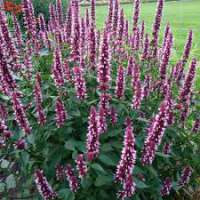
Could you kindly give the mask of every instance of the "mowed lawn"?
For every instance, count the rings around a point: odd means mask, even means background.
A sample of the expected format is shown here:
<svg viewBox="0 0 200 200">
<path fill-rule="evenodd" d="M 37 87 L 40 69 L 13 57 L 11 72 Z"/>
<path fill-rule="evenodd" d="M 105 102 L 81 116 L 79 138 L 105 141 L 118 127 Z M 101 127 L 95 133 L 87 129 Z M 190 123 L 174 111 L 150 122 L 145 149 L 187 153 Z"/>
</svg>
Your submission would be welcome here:
<svg viewBox="0 0 200 200">
<path fill-rule="evenodd" d="M 164 10 L 164 14 L 162 20 L 161 35 L 161 39 L 166 25 L 169 21 L 174 36 L 174 40 L 173 61 L 178 60 L 182 53 L 187 36 L 189 30 L 192 29 L 194 33 L 194 37 L 192 50 L 191 54 L 200 60 L 200 0 L 181 0 L 179 1 L 175 1 L 165 2 Z M 145 22 L 146 31 L 151 34 L 152 26 L 154 19 L 156 7 L 156 2 L 152 3 L 143 3 L 141 7 L 141 14 L 140 21 L 144 20 Z M 104 21 L 108 11 L 107 6 L 97 6 L 96 13 L 97 23 L 97 27 L 101 29 L 104 25 Z M 129 20 L 130 27 L 132 22 L 133 6 L 132 4 L 125 4 L 120 6 L 124 9 L 126 18 Z M 197 81 L 198 88 L 200 88 L 200 80 Z M 200 77 L 200 68 L 198 71 L 198 77 Z"/>
</svg>

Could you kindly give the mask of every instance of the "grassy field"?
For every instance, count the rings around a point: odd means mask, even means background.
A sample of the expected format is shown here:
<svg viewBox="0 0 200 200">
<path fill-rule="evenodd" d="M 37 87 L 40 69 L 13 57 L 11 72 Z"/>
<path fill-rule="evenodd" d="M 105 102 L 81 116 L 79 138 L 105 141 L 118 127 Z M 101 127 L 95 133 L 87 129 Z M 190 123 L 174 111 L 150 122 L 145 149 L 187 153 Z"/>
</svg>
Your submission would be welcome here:
<svg viewBox="0 0 200 200">
<path fill-rule="evenodd" d="M 173 59 L 171 60 L 177 61 L 182 53 L 187 36 L 189 30 L 192 29 L 194 33 L 194 37 L 192 50 L 191 55 L 196 57 L 200 61 L 200 0 L 180 0 L 182 1 L 177 1 L 165 2 L 164 11 L 164 15 L 162 21 L 161 34 L 160 32 L 162 38 L 166 23 L 169 22 L 171 26 L 174 36 L 174 42 Z M 140 21 L 144 20 L 146 28 L 148 33 L 151 33 L 152 28 L 152 24 L 154 20 L 155 13 L 156 7 L 156 3 L 143 3 L 141 7 L 141 16 Z M 105 18 L 107 15 L 107 6 L 98 6 L 96 11 L 97 19 L 97 27 L 102 29 L 104 22 Z M 131 26 L 132 18 L 133 4 L 126 4 L 121 6 L 124 8 L 125 16 L 129 21 Z M 200 89 L 200 66 L 198 72 L 198 79 L 196 82 L 196 86 Z"/>
</svg>

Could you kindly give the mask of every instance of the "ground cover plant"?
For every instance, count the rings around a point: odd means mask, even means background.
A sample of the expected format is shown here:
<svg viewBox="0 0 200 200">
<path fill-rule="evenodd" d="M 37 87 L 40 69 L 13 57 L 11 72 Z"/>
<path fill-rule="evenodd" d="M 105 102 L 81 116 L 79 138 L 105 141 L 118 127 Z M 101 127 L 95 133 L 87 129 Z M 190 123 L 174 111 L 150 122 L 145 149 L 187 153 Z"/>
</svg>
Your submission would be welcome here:
<svg viewBox="0 0 200 200">
<path fill-rule="evenodd" d="M 177 198 L 194 199 L 189 192 L 199 189 L 200 160 L 199 156 L 200 106 L 199 92 L 194 83 L 198 67 L 197 59 L 190 56 L 193 37 L 193 31 L 189 31 L 182 54 L 175 64 L 170 63 L 171 57 L 173 53 L 174 39 L 170 24 L 166 24 L 163 41 L 159 42 L 159 35 L 164 4 L 164 0 L 158 0 L 154 22 L 152 26 L 152 33 L 147 33 L 144 22 L 140 23 L 140 0 L 134 0 L 132 19 L 129 24 L 118 1 L 113 0 L 109 1 L 109 8 L 103 29 L 99 31 L 96 25 L 96 1 L 92 0 L 90 9 L 85 9 L 84 15 L 80 14 L 79 2 L 75 0 L 69 1 L 67 12 L 63 7 L 61 0 L 57 0 L 55 4 L 49 4 L 50 19 L 46 22 L 42 13 L 36 18 L 31 0 L 22 0 L 22 7 L 23 17 L 26 33 L 22 32 L 16 16 L 12 13 L 11 17 L 7 17 L 4 8 L 0 10 L 0 138 L 0 194 L 3 199 L 42 199 L 47 200 L 54 199 L 71 200 L 130 199 L 173 199 Z"/>
</svg>

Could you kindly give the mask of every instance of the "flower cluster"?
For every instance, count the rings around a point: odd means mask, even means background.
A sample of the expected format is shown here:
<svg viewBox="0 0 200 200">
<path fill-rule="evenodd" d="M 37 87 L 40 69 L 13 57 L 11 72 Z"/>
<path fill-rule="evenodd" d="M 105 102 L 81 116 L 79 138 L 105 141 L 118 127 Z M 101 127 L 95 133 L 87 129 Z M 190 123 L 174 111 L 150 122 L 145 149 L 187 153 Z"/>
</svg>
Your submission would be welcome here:
<svg viewBox="0 0 200 200">
<path fill-rule="evenodd" d="M 189 166 L 187 166 L 183 169 L 182 174 L 179 181 L 179 185 L 182 186 L 183 186 L 188 183 L 191 177 L 192 173 L 192 168 Z"/>
<path fill-rule="evenodd" d="M 83 72 L 81 68 L 77 66 L 76 65 L 73 69 L 74 78 L 74 82 L 76 93 L 77 98 L 81 100 L 83 100 L 87 97 L 86 86 L 85 80 L 83 74 Z"/>
<path fill-rule="evenodd" d="M 166 99 L 161 103 L 158 114 L 153 118 L 149 128 L 148 130 L 148 134 L 145 141 L 143 150 L 142 159 L 141 159 L 143 165 L 152 164 L 153 161 L 155 157 L 155 153 L 157 149 L 161 142 L 163 135 L 168 124 L 169 114 L 170 109 L 170 105 L 167 99 Z"/>
<path fill-rule="evenodd" d="M 84 155 L 83 154 L 79 154 L 76 159 L 76 167 L 79 174 L 79 178 L 82 178 L 86 176 L 88 169 L 87 170 L 87 165 L 84 159 Z"/>
<path fill-rule="evenodd" d="M 18 123 L 19 126 L 23 129 L 26 134 L 29 134 L 31 131 L 31 129 L 28 119 L 27 119 L 24 107 L 21 102 L 19 97 L 19 93 L 15 92 L 13 92 L 12 95 L 12 100 L 13 110 L 15 114 L 15 118 Z"/>
<path fill-rule="evenodd" d="M 56 118 L 56 124 L 58 128 L 59 128 L 64 125 L 65 121 L 67 117 L 67 114 L 66 114 L 64 105 L 61 99 L 58 97 L 56 100 L 55 106 Z"/>
<path fill-rule="evenodd" d="M 57 196 L 57 195 L 53 190 L 52 188 L 49 184 L 46 178 L 43 173 L 43 171 L 38 169 L 39 170 L 36 170 L 34 175 L 35 181 L 38 191 L 44 200 L 51 200 L 56 198 Z"/>
<path fill-rule="evenodd" d="M 109 41 L 108 34 L 107 32 L 104 32 L 100 55 L 98 68 L 97 77 L 98 82 L 99 86 L 99 88 L 101 91 L 105 91 L 110 88 L 109 84 L 111 80 L 111 75 L 110 77 L 111 72 L 110 59 Z"/>
<path fill-rule="evenodd" d="M 116 181 L 120 181 L 121 182 L 123 186 L 123 190 L 118 193 L 120 194 L 118 194 L 121 199 L 123 199 L 127 197 L 131 197 L 133 194 L 135 190 L 135 184 L 132 178 L 132 172 L 135 164 L 136 156 L 135 143 L 135 139 L 133 133 L 133 128 L 131 122 L 127 124 L 124 139 L 124 146 L 121 154 L 121 158 L 118 165 L 117 164 L 117 169 L 115 177 Z"/>
<path fill-rule="evenodd" d="M 62 62 L 62 58 L 61 51 L 59 47 L 57 47 L 54 52 L 54 58 L 53 65 L 53 69 L 52 69 L 54 81 L 57 88 L 58 88 L 64 85 L 63 69 Z"/>
<path fill-rule="evenodd" d="M 196 71 L 196 66 L 197 62 L 196 59 L 193 59 L 188 73 L 185 79 L 184 84 L 180 92 L 179 99 L 181 103 L 183 103 L 187 101 L 188 97 L 188 96 L 191 92 L 192 83 L 193 84 Z"/>
<path fill-rule="evenodd" d="M 158 0 L 157 6 L 157 10 L 154 23 L 153 26 L 153 33 L 152 31 L 153 38 L 151 43 L 152 43 L 153 50 L 152 53 L 152 57 L 156 58 L 157 57 L 158 49 L 158 41 L 159 33 L 161 22 L 162 15 L 163 9 L 164 0 Z"/>
<path fill-rule="evenodd" d="M 77 177 L 75 176 L 72 168 L 70 164 L 69 163 L 66 167 L 65 172 L 67 179 L 69 183 L 70 189 L 74 192 L 76 192 L 78 189 L 79 185 Z"/>
<path fill-rule="evenodd" d="M 100 131 L 98 125 L 98 114 L 95 108 L 96 107 L 91 107 L 90 110 L 89 123 L 88 127 L 87 140 L 87 156 L 88 160 L 93 160 L 99 153 L 99 145 L 100 147 L 99 140 L 99 133 Z"/>
<path fill-rule="evenodd" d="M 172 187 L 172 182 L 170 178 L 168 176 L 164 181 L 162 185 L 162 187 L 160 191 L 162 197 L 163 196 L 168 196 L 170 193 L 170 191 Z"/>
<path fill-rule="evenodd" d="M 39 73 L 37 73 L 36 76 L 35 80 L 34 95 L 36 107 L 37 115 L 38 118 L 38 122 L 40 125 L 44 125 L 46 121 L 46 117 L 42 107 L 42 98 L 41 83 L 41 77 Z"/>
<path fill-rule="evenodd" d="M 122 98 L 124 96 L 125 84 L 125 73 L 124 73 L 125 71 L 123 67 L 121 66 L 119 66 L 118 69 L 117 77 L 116 82 L 116 86 L 115 93 L 117 97 L 118 98 Z"/>
<path fill-rule="evenodd" d="M 132 76 L 132 85 L 134 93 L 133 97 L 132 106 L 134 109 L 138 110 L 140 108 L 142 99 L 143 99 L 143 95 L 141 83 L 140 76 L 140 71 L 138 63 L 137 65 L 136 63 L 133 69 Z"/>
<path fill-rule="evenodd" d="M 135 141 L 133 133 L 133 128 L 131 124 L 132 123 L 128 123 L 126 129 L 124 139 L 124 146 L 121 154 L 121 158 L 119 164 L 118 163 L 115 179 L 118 181 L 125 182 L 127 176 L 131 175 L 134 167 L 136 158 Z"/>
</svg>

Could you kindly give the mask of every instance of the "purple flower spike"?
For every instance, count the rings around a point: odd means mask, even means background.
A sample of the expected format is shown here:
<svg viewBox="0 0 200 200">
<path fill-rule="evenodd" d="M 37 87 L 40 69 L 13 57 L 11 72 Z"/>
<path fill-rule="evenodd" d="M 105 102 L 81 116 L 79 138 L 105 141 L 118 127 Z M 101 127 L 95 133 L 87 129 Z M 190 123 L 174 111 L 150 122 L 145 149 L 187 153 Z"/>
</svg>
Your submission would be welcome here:
<svg viewBox="0 0 200 200">
<path fill-rule="evenodd" d="M 63 181 L 64 179 L 64 167 L 62 165 L 58 164 L 56 167 L 56 177 L 57 181 Z"/>
<path fill-rule="evenodd" d="M 160 189 L 161 196 L 168 196 L 170 193 L 170 191 L 172 187 L 172 182 L 170 178 L 168 176 L 164 181 L 162 185 L 161 190 Z"/>
<path fill-rule="evenodd" d="M 91 107 L 90 111 L 89 120 L 88 124 L 89 122 L 87 137 L 87 159 L 90 161 L 97 157 L 97 156 L 99 153 L 99 145 L 100 147 L 99 140 L 99 135 L 98 118 L 98 114 L 95 108 L 96 107 Z"/>
<path fill-rule="evenodd" d="M 132 76 L 133 72 L 133 67 L 134 69 L 136 62 L 135 64 L 135 59 L 131 56 L 130 56 L 128 61 L 127 74 L 128 76 Z"/>
<path fill-rule="evenodd" d="M 98 112 L 98 121 L 99 133 L 101 134 L 106 132 L 107 128 L 106 116 L 107 114 L 104 108 L 100 106 Z"/>
<path fill-rule="evenodd" d="M 158 41 L 159 33 L 161 22 L 162 15 L 163 9 L 164 0 L 158 0 L 157 6 L 157 10 L 154 23 L 153 26 L 153 33 L 152 31 L 153 38 L 151 43 L 152 45 L 153 50 L 152 55 L 153 58 L 156 58 L 157 57 L 158 49 Z"/>
<path fill-rule="evenodd" d="M 22 47 L 23 44 L 22 35 L 21 31 L 20 26 L 15 15 L 13 14 L 12 18 L 13 17 L 14 32 L 14 34 L 16 39 L 16 43 L 19 48 Z"/>
<path fill-rule="evenodd" d="M 86 84 L 85 80 L 83 76 L 83 72 L 81 68 L 77 66 L 76 65 L 73 69 L 74 78 L 74 82 L 76 93 L 77 98 L 80 100 L 84 100 L 87 96 L 86 88 Z"/>
<path fill-rule="evenodd" d="M 138 27 L 138 24 L 140 12 L 140 7 L 141 1 L 139 0 L 135 0 L 134 3 L 134 7 L 133 22 L 133 33 L 135 33 L 135 31 Z"/>
<path fill-rule="evenodd" d="M 180 92 L 179 99 L 180 102 L 183 103 L 187 101 L 189 93 L 190 95 L 192 88 L 192 87 L 194 80 L 196 72 L 196 68 L 197 62 L 195 58 L 193 58 L 190 68 L 184 82 L 184 84 Z"/>
<path fill-rule="evenodd" d="M 114 36 L 116 33 L 119 21 L 119 1 L 117 0 L 113 1 L 115 2 L 114 5 L 113 20 L 113 26 L 112 24 L 113 31 Z"/>
<path fill-rule="evenodd" d="M 0 132 L 5 139 L 9 139 L 13 134 L 12 133 L 8 128 L 4 120 L 1 119 L 0 124 Z"/>
<path fill-rule="evenodd" d="M 171 150 L 171 148 L 172 144 L 170 143 L 165 143 L 163 147 L 163 153 L 167 155 L 170 154 Z"/>
<path fill-rule="evenodd" d="M 99 85 L 99 89 L 102 91 L 104 91 L 108 90 L 110 86 L 111 76 L 110 56 L 109 41 L 108 35 L 105 31 L 104 33 L 103 40 L 102 42 L 100 55 L 98 69 L 97 76 L 97 80 Z"/>
<path fill-rule="evenodd" d="M 71 41 L 72 27 L 72 7 L 70 2 L 69 2 L 67 14 L 66 19 L 65 26 L 64 24 L 65 36 L 66 42 L 70 43 Z"/>
<path fill-rule="evenodd" d="M 130 177 L 128 176 L 131 175 L 135 164 L 136 156 L 135 144 L 135 140 L 133 132 L 133 128 L 131 124 L 132 123 L 128 124 L 125 131 L 124 140 L 124 146 L 121 154 L 121 158 L 117 167 L 116 176 L 116 178 L 115 176 L 116 181 L 126 182 L 126 179 Z"/>
<path fill-rule="evenodd" d="M 182 174 L 178 183 L 180 186 L 184 186 L 185 184 L 189 183 L 190 177 L 191 179 L 192 172 L 192 168 L 189 166 L 188 166 L 184 168 L 182 172 Z"/>
<path fill-rule="evenodd" d="M 24 150 L 25 149 L 27 145 L 25 139 L 22 138 L 22 139 L 17 140 L 17 141 L 14 145 L 16 149 L 20 150 Z"/>
<path fill-rule="evenodd" d="M 140 44 L 143 49 L 143 43 L 145 31 L 145 24 L 143 19 L 142 24 L 140 30 Z"/>
<path fill-rule="evenodd" d="M 57 47 L 54 52 L 53 71 L 52 69 L 54 81 L 57 88 L 59 88 L 64 85 L 63 70 L 62 62 L 62 58 L 61 51 L 59 47 Z"/>
<path fill-rule="evenodd" d="M 193 34 L 192 30 L 191 30 L 188 35 L 188 37 L 187 41 L 185 45 L 184 51 L 182 59 L 184 65 L 186 63 L 189 57 L 191 48 L 192 46 Z"/>
<path fill-rule="evenodd" d="M 58 128 L 59 128 L 64 125 L 65 121 L 67 117 L 67 114 L 66 114 L 64 105 L 61 99 L 58 97 L 56 100 L 55 106 L 56 118 L 56 124 Z"/>
<path fill-rule="evenodd" d="M 171 32 L 169 23 L 167 23 L 165 30 L 164 36 L 163 39 L 164 37 L 163 41 L 161 53 L 163 54 L 165 49 L 166 44 L 168 39 L 168 36 L 170 33 Z"/>
<path fill-rule="evenodd" d="M 56 0 L 56 12 L 58 21 L 60 25 L 61 27 L 63 23 L 63 17 L 62 4 L 62 0 Z"/>
<path fill-rule="evenodd" d="M 7 22 L 6 13 L 5 15 L 4 11 L 0 10 L 0 37 L 2 47 L 4 46 L 5 49 L 3 50 L 6 50 L 6 54 L 4 55 L 7 55 L 7 61 L 11 62 L 14 66 L 13 68 L 14 70 L 18 69 L 18 52 L 12 39 L 12 37 L 9 31 Z M 5 54 L 5 51 L 4 52 Z"/>
<path fill-rule="evenodd" d="M 42 170 L 36 170 L 35 174 L 34 172 L 34 177 L 37 189 L 40 194 L 44 200 L 51 200 L 56 198 L 57 196 L 57 195 L 53 190 L 51 186 L 49 184 L 45 176 L 44 175 Z"/>
<path fill-rule="evenodd" d="M 29 134 L 31 132 L 31 128 L 27 118 L 26 115 L 24 107 L 21 102 L 18 96 L 19 96 L 17 92 L 13 92 L 12 95 L 12 100 L 13 110 L 15 114 L 15 118 L 19 126 L 23 129 L 26 134 Z"/>
<path fill-rule="evenodd" d="M 80 24 L 79 7 L 79 1 L 77 0 L 73 0 L 72 3 L 72 20 L 73 18 L 72 23 L 72 48 L 71 57 L 72 61 L 78 64 L 80 61 Z"/>
<path fill-rule="evenodd" d="M 161 103 L 158 114 L 151 120 L 151 122 L 150 126 L 148 130 L 148 134 L 146 139 L 144 145 L 142 156 L 142 164 L 145 165 L 152 164 L 153 160 L 154 160 L 156 151 L 161 142 L 166 128 L 168 124 L 171 108 L 170 100 L 170 96 L 171 95 L 167 94 L 165 100 Z"/>
<path fill-rule="evenodd" d="M 84 178 L 87 174 L 87 170 L 88 172 L 86 161 L 84 159 L 84 155 L 83 154 L 79 154 L 76 159 L 76 167 L 79 174 L 79 178 Z"/>
<path fill-rule="evenodd" d="M 37 73 L 36 76 L 35 80 L 34 95 L 36 107 L 38 122 L 40 125 L 44 125 L 46 121 L 46 117 L 42 107 L 42 98 L 41 83 L 41 77 L 39 73 Z"/>
<path fill-rule="evenodd" d="M 23 0 L 22 2 L 23 8 L 22 6 L 24 21 L 27 31 L 27 33 L 29 37 L 29 39 L 34 40 L 35 40 L 36 35 L 37 31 L 37 29 L 36 25 L 37 25 L 33 7 L 32 2 L 31 0 Z"/>
<path fill-rule="evenodd" d="M 123 67 L 124 66 L 119 66 L 118 69 L 117 77 L 116 81 L 116 85 L 115 94 L 117 97 L 118 98 L 120 99 L 121 98 L 124 96 L 125 86 L 125 71 Z"/>
<path fill-rule="evenodd" d="M 116 118 L 118 117 L 116 109 L 113 107 L 111 107 L 110 112 L 110 118 L 112 125 L 116 124 L 118 119 Z"/>
<path fill-rule="evenodd" d="M 69 163 L 66 167 L 65 172 L 67 179 L 69 183 L 69 188 L 70 186 L 71 191 L 76 192 L 77 192 L 77 191 L 79 187 L 78 179 L 77 178 L 74 174 L 73 170 L 70 164 Z"/>
<path fill-rule="evenodd" d="M 123 190 L 118 192 L 118 198 L 122 199 L 123 200 L 127 198 L 133 197 L 131 196 L 135 193 L 135 189 L 136 185 L 135 182 L 134 182 L 131 174 L 130 173 L 124 182 L 123 185 Z"/>
<path fill-rule="evenodd" d="M 90 27 L 89 34 L 89 54 L 90 68 L 94 70 L 96 66 L 96 40 L 95 27 L 93 23 L 92 22 Z"/>
<path fill-rule="evenodd" d="M 96 17 L 96 0 L 91 0 L 91 20 L 93 25 L 95 25 Z"/>
<path fill-rule="evenodd" d="M 68 63 L 67 59 L 65 59 L 63 65 L 63 73 L 64 71 L 65 78 L 68 82 L 71 81 L 72 81 L 72 79 L 70 67 Z"/>
<path fill-rule="evenodd" d="M 194 123 L 193 125 L 192 132 L 194 133 L 198 133 L 200 130 L 200 118 L 197 118 Z"/>
<path fill-rule="evenodd" d="M 173 41 L 173 37 L 171 33 L 169 33 L 167 37 L 167 38 L 163 54 L 161 61 L 160 68 L 160 77 L 162 81 L 165 81 L 166 77 L 167 70 L 167 66 L 169 62 L 169 60 L 171 53 Z"/>
<path fill-rule="evenodd" d="M 140 108 L 142 99 L 143 99 L 143 95 L 141 83 L 140 76 L 140 72 L 139 65 L 136 64 L 134 68 L 133 67 L 132 80 L 132 85 L 134 93 L 133 97 L 132 106 L 134 109 L 138 110 Z"/>
</svg>

